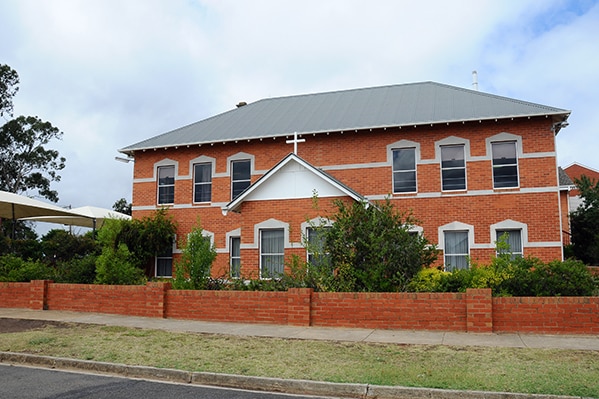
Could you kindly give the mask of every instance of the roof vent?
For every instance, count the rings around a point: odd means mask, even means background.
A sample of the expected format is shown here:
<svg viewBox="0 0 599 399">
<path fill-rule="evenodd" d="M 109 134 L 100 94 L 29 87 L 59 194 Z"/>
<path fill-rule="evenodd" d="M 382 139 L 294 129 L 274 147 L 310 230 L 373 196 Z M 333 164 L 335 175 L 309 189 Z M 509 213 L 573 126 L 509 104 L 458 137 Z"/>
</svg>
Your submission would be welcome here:
<svg viewBox="0 0 599 399">
<path fill-rule="evenodd" d="M 239 102 L 236 106 L 238 108 L 242 107 L 247 105 L 247 103 L 243 101 Z"/>
</svg>

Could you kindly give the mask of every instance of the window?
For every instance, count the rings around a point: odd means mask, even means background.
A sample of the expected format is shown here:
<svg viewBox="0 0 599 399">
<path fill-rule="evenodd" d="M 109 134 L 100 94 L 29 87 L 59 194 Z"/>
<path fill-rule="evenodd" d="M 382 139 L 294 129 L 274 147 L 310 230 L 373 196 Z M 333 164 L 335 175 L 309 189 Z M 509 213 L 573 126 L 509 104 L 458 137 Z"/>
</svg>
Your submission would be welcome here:
<svg viewBox="0 0 599 399">
<path fill-rule="evenodd" d="M 164 166 L 162 167 L 158 167 L 158 204 L 174 204 L 175 174 L 175 166 Z"/>
<path fill-rule="evenodd" d="M 251 160 L 240 160 L 238 161 L 232 161 L 232 200 L 236 199 L 246 188 L 250 186 L 251 182 Z"/>
<path fill-rule="evenodd" d="M 523 256 L 522 237 L 521 230 L 496 230 L 496 240 L 499 241 L 503 237 L 509 247 L 508 249 L 499 249 L 498 254 L 506 253 L 510 253 L 512 259 L 518 258 Z"/>
<path fill-rule="evenodd" d="M 282 275 L 284 271 L 284 229 L 268 229 L 266 230 L 260 230 L 260 262 L 261 278 L 269 278 L 278 277 Z"/>
<path fill-rule="evenodd" d="M 194 165 L 194 202 L 211 202 L 212 174 L 212 163 L 201 163 Z"/>
<path fill-rule="evenodd" d="M 323 226 L 319 228 L 313 228 L 311 227 L 307 228 L 307 260 L 311 265 L 318 266 L 329 264 L 329 254 L 325 252 L 324 245 L 324 238 L 325 240 L 324 232 L 331 227 Z"/>
<path fill-rule="evenodd" d="M 416 149 L 414 148 L 393 149 L 393 193 L 415 192 L 417 191 L 416 178 Z"/>
<path fill-rule="evenodd" d="M 155 273 L 156 277 L 167 278 L 172 277 L 173 253 L 171 246 L 169 249 L 162 253 L 156 256 L 156 271 Z"/>
<path fill-rule="evenodd" d="M 457 190 L 466 190 L 466 169 L 464 153 L 464 145 L 449 145 L 441 147 L 441 158 L 442 180 L 442 190 L 446 191 Z"/>
<path fill-rule="evenodd" d="M 240 256 L 240 237 L 230 237 L 230 270 L 232 278 L 240 278 L 241 257 Z"/>
<path fill-rule="evenodd" d="M 468 269 L 468 262 L 467 258 L 469 254 L 468 231 L 445 231 L 444 234 L 445 269 L 449 271 L 457 269 Z"/>
<path fill-rule="evenodd" d="M 494 188 L 503 188 L 518 187 L 518 168 L 516 150 L 516 142 L 502 142 L 498 143 L 492 143 L 492 154 L 493 178 Z"/>
</svg>

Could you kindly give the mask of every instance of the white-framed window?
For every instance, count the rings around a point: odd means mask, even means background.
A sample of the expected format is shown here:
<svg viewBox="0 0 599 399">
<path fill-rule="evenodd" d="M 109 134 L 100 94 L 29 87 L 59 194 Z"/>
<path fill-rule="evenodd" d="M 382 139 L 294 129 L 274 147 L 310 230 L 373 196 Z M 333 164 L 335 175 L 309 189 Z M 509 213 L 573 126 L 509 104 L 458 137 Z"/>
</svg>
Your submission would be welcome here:
<svg viewBox="0 0 599 399">
<path fill-rule="evenodd" d="M 519 186 L 518 165 L 516 141 L 510 141 L 508 142 L 495 142 L 491 143 L 492 160 L 493 180 L 494 188 L 513 188 Z"/>
<path fill-rule="evenodd" d="M 466 169 L 464 145 L 444 145 L 440 147 L 441 157 L 442 191 L 466 190 Z"/>
<path fill-rule="evenodd" d="M 469 243 L 469 231 L 444 231 L 444 244 L 445 268 L 448 272 L 457 269 L 468 269 Z"/>
<path fill-rule="evenodd" d="M 240 278 L 241 276 L 240 270 L 241 266 L 240 246 L 241 242 L 240 237 L 233 237 L 233 236 L 229 238 L 229 245 L 230 267 L 230 273 L 232 278 Z"/>
<path fill-rule="evenodd" d="M 170 165 L 168 166 L 160 166 L 157 168 L 158 182 L 157 181 L 158 189 L 158 204 L 174 204 L 175 180 L 175 165 Z"/>
<path fill-rule="evenodd" d="M 260 272 L 261 278 L 275 278 L 281 276 L 284 271 L 284 243 L 285 239 L 284 234 L 284 229 L 260 229 Z"/>
<path fill-rule="evenodd" d="M 173 270 L 173 251 L 171 246 L 169 249 L 162 253 L 157 255 L 155 259 L 155 276 L 161 278 L 171 278 Z"/>
<path fill-rule="evenodd" d="M 207 202 L 211 202 L 212 184 L 212 163 L 198 163 L 193 166 L 194 174 L 194 195 L 193 201 L 196 203 Z"/>
<path fill-rule="evenodd" d="M 522 230 L 518 229 L 509 229 L 501 230 L 497 229 L 496 232 L 496 241 L 498 241 L 503 237 L 505 238 L 506 242 L 510 249 L 504 250 L 499 249 L 498 255 L 502 253 L 510 253 L 513 260 L 514 259 L 523 256 L 523 249 Z"/>
<path fill-rule="evenodd" d="M 231 196 L 232 200 L 236 199 L 246 188 L 250 186 L 251 182 L 251 159 L 245 159 L 243 160 L 237 160 L 231 161 L 231 186 L 232 194 Z"/>
<path fill-rule="evenodd" d="M 412 147 L 410 148 L 401 148 L 392 150 L 393 164 L 392 168 L 393 178 L 393 193 L 408 193 L 417 191 L 416 168 L 416 148 Z"/>
<path fill-rule="evenodd" d="M 317 228 L 311 227 L 306 228 L 307 254 L 307 261 L 311 264 L 317 266 L 325 265 L 330 263 L 329 258 L 329 254 L 325 250 L 324 243 L 326 229 L 330 229 L 330 226 L 321 226 Z"/>
</svg>

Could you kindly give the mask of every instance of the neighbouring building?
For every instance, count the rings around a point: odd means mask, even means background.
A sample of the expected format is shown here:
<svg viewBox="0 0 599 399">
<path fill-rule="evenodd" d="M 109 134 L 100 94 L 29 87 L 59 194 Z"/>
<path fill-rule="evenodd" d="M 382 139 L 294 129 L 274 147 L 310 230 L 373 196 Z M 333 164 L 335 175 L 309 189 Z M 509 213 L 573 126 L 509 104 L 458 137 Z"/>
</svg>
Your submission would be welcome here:
<svg viewBox="0 0 599 399">
<path fill-rule="evenodd" d="M 241 103 L 235 109 L 126 147 L 119 151 L 135 159 L 133 186 L 133 217 L 139 218 L 165 206 L 179 225 L 178 237 L 184 237 L 198 221 L 217 249 L 218 255 L 212 272 L 213 276 L 264 277 L 283 270 L 285 260 L 293 253 L 305 259 L 311 257 L 302 244 L 310 232 L 311 222 L 323 222 L 336 210 L 331 201 L 383 200 L 388 197 L 399 210 L 410 210 L 420 223 L 413 228 L 443 250 L 438 262 L 449 268 L 467 268 L 467 256 L 485 264 L 494 256 L 496 239 L 506 232 L 513 253 L 538 257 L 546 261 L 562 258 L 568 211 L 567 188 L 560 182 L 556 154 L 556 135 L 566 124 L 571 111 L 433 82 L 416 83 L 264 99 L 250 104 Z M 174 245 L 172 253 L 158 254 L 153 275 L 168 277 L 172 272 L 172 258 L 180 250 Z"/>
<path fill-rule="evenodd" d="M 583 176 L 587 176 L 591 180 L 599 181 L 599 171 L 590 167 L 583 165 L 579 163 L 572 163 L 571 165 L 567 166 L 564 170 L 568 177 L 573 180 L 575 179 L 579 179 Z M 570 212 L 575 211 L 581 203 L 583 201 L 580 197 L 580 192 L 575 186 L 572 182 L 572 188 L 569 192 L 570 200 L 570 204 L 569 208 Z"/>
</svg>

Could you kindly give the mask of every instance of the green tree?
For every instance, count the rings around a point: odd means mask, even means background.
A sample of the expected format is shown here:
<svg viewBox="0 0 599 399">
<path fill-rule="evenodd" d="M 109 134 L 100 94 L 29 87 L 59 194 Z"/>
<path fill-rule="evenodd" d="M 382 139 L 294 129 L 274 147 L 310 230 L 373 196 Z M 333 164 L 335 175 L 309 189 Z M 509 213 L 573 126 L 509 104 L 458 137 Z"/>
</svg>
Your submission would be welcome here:
<svg viewBox="0 0 599 399">
<path fill-rule="evenodd" d="M 13 108 L 13 97 L 18 91 L 19 78 L 17 72 L 13 70 L 10 66 L 0 64 L 0 117 L 7 115 L 12 116 Z"/>
<path fill-rule="evenodd" d="M 404 213 L 396 211 L 389 199 L 376 204 L 356 202 L 350 205 L 336 200 L 338 211 L 333 217 L 334 222 L 331 227 L 323 231 L 325 238 L 325 248 L 344 290 L 390 292 L 405 291 L 410 280 L 424 267 L 430 266 L 436 259 L 438 251 L 424 236 L 411 232 L 410 228 L 418 223 L 410 213 Z"/>
<path fill-rule="evenodd" d="M 132 204 L 128 202 L 125 198 L 121 198 L 114 203 L 112 207 L 114 211 L 122 213 L 128 215 L 132 216 Z"/>
<path fill-rule="evenodd" d="M 139 260 L 129 249 L 125 243 L 119 242 L 118 238 L 124 228 L 129 225 L 131 221 L 116 219 L 107 219 L 102 227 L 98 232 L 98 241 L 102 247 L 102 251 L 96 262 L 96 274 L 95 283 L 100 284 L 132 285 L 145 283 L 144 273 L 140 266 Z"/>
<path fill-rule="evenodd" d="M 586 264 L 599 265 L 599 181 L 593 180 L 584 175 L 579 179 L 575 179 L 575 183 L 580 191 L 580 195 L 583 200 L 582 204 L 575 211 L 571 213 L 572 249 L 574 256 Z"/>
<path fill-rule="evenodd" d="M 116 249 L 120 243 L 125 244 L 138 264 L 145 265 L 158 254 L 165 253 L 172 247 L 175 237 L 177 227 L 171 216 L 168 214 L 167 210 L 163 208 L 141 219 L 133 219 L 129 221 L 124 221 L 120 230 L 115 237 L 114 245 Z"/>
<path fill-rule="evenodd" d="M 62 133 L 49 122 L 45 122 L 37 117 L 27 116 L 20 116 L 9 121 L 0 127 L 0 189 L 6 191 L 18 194 L 33 190 L 37 190 L 40 195 L 54 202 L 58 202 L 58 193 L 50 187 L 51 182 L 61 180 L 57 172 L 65 168 L 65 158 L 59 156 L 58 151 L 45 148 L 47 144 L 54 139 L 61 139 Z"/>
<path fill-rule="evenodd" d="M 186 243 L 182 247 L 182 252 L 181 259 L 175 264 L 175 278 L 172 285 L 177 289 L 206 289 L 210 276 L 211 267 L 216 257 L 216 250 L 208 237 L 203 236 L 200 222 L 188 235 Z"/>
</svg>

